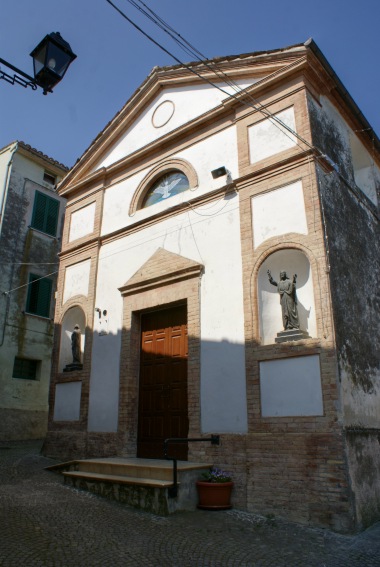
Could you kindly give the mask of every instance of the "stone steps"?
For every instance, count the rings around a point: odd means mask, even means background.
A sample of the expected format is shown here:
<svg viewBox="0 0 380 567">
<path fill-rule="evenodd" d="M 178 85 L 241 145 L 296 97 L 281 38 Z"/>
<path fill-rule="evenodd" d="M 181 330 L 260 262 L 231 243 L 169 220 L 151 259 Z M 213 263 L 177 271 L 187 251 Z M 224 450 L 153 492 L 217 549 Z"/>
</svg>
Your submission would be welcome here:
<svg viewBox="0 0 380 567">
<path fill-rule="evenodd" d="M 51 466 L 47 469 L 62 473 L 66 483 L 76 488 L 87 490 L 95 494 L 114 500 L 160 515 L 166 515 L 179 510 L 192 510 L 196 509 L 198 498 L 195 484 L 203 472 L 209 469 L 212 464 L 183 461 L 177 461 L 178 495 L 173 498 L 169 496 L 169 490 L 173 483 L 173 461 L 164 460 L 112 457 L 106 458 L 72 461 Z"/>
<path fill-rule="evenodd" d="M 170 487 L 172 485 L 172 481 L 147 478 L 142 478 L 129 476 L 117 475 L 103 474 L 95 472 L 79 471 L 64 471 L 63 474 L 66 478 L 74 478 L 104 482 L 123 484 L 131 485 L 148 486 L 162 488 Z"/>
</svg>

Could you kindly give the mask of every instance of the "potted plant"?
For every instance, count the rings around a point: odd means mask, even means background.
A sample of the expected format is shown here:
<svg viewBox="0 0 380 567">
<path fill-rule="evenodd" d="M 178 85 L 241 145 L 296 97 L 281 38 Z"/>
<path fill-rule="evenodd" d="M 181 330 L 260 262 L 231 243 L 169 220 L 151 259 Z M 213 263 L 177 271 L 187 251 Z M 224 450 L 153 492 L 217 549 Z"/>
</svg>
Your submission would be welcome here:
<svg viewBox="0 0 380 567">
<path fill-rule="evenodd" d="M 196 483 L 199 499 L 198 508 L 212 510 L 222 510 L 231 508 L 230 498 L 233 485 L 232 479 L 229 473 L 216 467 L 211 467 L 210 470 L 202 474 L 202 478 Z"/>
</svg>

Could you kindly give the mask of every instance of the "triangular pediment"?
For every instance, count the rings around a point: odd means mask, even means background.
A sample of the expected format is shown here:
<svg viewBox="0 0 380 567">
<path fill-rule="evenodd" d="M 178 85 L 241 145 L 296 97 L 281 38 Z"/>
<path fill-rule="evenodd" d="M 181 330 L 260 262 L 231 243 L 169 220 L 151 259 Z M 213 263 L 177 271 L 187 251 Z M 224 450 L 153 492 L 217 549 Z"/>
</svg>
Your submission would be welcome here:
<svg viewBox="0 0 380 567">
<path fill-rule="evenodd" d="M 159 248 L 139 269 L 119 290 L 123 296 L 130 295 L 158 287 L 194 277 L 198 277 L 203 272 L 203 265 L 190 259 L 163 249 Z"/>
<path fill-rule="evenodd" d="M 212 116 L 216 121 L 229 105 L 238 105 L 241 98 L 255 89 L 268 86 L 267 81 L 279 79 L 278 74 L 293 66 L 298 60 L 303 62 L 307 50 L 304 43 L 284 49 L 217 58 L 211 60 L 170 67 L 155 68 L 122 109 L 97 137 L 60 185 L 60 193 L 66 196 L 70 190 L 86 180 L 91 180 L 102 175 L 130 156 L 136 155 L 144 147 L 148 148 L 157 142 L 175 134 L 181 135 L 188 128 L 198 128 Z M 231 85 L 231 80 L 238 88 Z"/>
</svg>

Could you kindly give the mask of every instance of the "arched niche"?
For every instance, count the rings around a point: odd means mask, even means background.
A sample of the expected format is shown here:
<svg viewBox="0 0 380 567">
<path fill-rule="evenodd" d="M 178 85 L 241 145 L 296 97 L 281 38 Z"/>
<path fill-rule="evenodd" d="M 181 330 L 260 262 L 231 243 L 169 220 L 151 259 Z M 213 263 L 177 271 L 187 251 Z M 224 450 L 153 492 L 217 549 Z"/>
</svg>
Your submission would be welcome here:
<svg viewBox="0 0 380 567">
<path fill-rule="evenodd" d="M 274 281 L 279 281 L 281 271 L 286 271 L 288 277 L 292 279 L 294 274 L 297 274 L 297 306 L 301 330 L 308 332 L 310 337 L 317 337 L 317 326 L 315 308 L 313 279 L 309 261 L 307 257 L 302 251 L 295 249 L 282 249 L 273 253 L 266 258 L 259 269 L 257 282 L 258 286 L 258 302 L 261 344 L 273 344 L 278 332 L 283 331 L 282 316 L 279 294 L 276 287 L 269 283 L 267 270 L 270 270 Z"/>
<path fill-rule="evenodd" d="M 67 364 L 71 364 L 73 361 L 71 346 L 71 336 L 76 325 L 79 326 L 81 333 L 81 361 L 83 364 L 83 356 L 85 344 L 85 337 L 86 319 L 83 310 L 78 306 L 74 306 L 67 311 L 62 319 L 61 330 L 60 355 L 59 360 L 59 371 L 62 373 Z"/>
</svg>

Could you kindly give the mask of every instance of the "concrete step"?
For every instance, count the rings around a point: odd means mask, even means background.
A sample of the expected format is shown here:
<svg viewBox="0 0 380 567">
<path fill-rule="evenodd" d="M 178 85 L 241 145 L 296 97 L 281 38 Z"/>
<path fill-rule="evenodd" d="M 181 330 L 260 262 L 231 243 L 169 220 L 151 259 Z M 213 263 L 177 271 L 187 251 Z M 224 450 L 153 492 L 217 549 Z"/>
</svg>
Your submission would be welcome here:
<svg viewBox="0 0 380 567">
<path fill-rule="evenodd" d="M 182 461 L 177 462 L 178 495 L 174 498 L 170 496 L 170 488 L 173 483 L 173 461 L 164 460 L 113 457 L 107 458 L 91 459 L 72 461 L 51 466 L 48 470 L 62 473 L 66 484 L 70 484 L 76 488 L 87 490 L 95 494 L 114 500 L 160 515 L 167 515 L 179 510 L 195 510 L 198 502 L 196 483 L 204 472 L 210 468 L 211 464 Z"/>
<path fill-rule="evenodd" d="M 138 478 L 146 478 L 166 480 L 172 480 L 173 474 L 173 466 L 172 461 L 151 459 L 125 458 L 115 457 L 111 458 L 89 459 L 75 462 L 77 463 L 70 466 L 70 470 L 75 470 L 112 475 L 128 476 Z M 177 461 L 177 467 L 179 472 L 203 469 L 208 468 L 207 464 L 182 461 Z"/>
<path fill-rule="evenodd" d="M 96 472 L 81 471 L 63 471 L 63 475 L 66 477 L 82 479 L 119 484 L 134 485 L 162 488 L 166 488 L 172 486 L 172 480 L 163 480 L 157 479 L 136 477 L 120 475 L 103 474 Z"/>
</svg>

